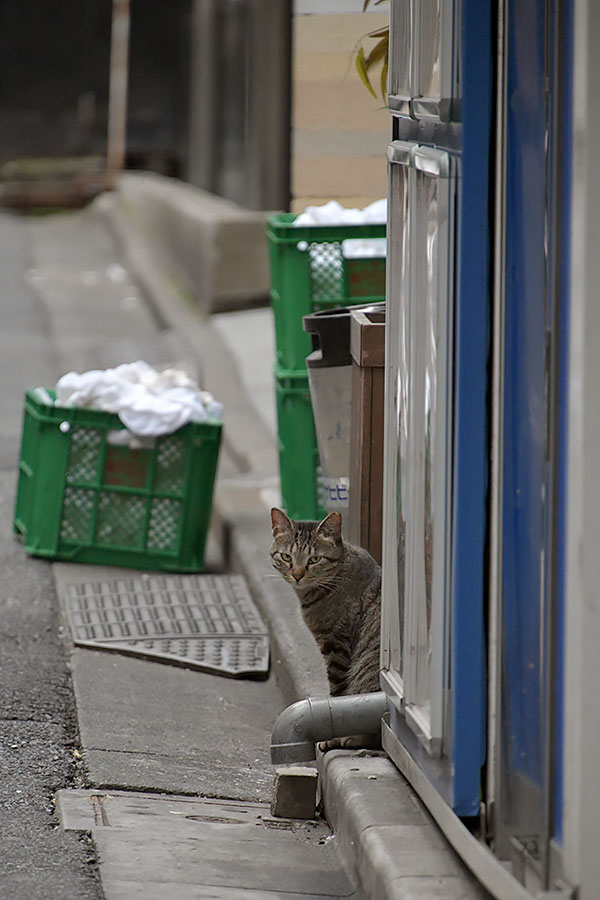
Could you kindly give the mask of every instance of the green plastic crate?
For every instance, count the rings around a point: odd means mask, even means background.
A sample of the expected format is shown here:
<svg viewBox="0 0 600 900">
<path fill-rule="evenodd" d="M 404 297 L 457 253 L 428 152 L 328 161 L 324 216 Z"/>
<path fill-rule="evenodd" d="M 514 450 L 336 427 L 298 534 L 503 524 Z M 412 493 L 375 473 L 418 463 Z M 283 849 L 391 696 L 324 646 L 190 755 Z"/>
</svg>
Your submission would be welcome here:
<svg viewBox="0 0 600 900">
<path fill-rule="evenodd" d="M 88 563 L 182 572 L 202 572 L 222 426 L 217 420 L 201 424 L 191 423 L 175 432 L 155 439 L 152 448 L 135 449 L 110 443 L 110 432 L 124 429 L 117 415 L 89 409 L 53 406 L 54 393 L 32 388 L 26 392 L 14 529 L 23 536 L 25 549 L 31 555 Z"/>
<path fill-rule="evenodd" d="M 321 519 L 326 513 L 323 507 L 319 481 L 319 457 L 307 373 L 286 370 L 276 365 L 275 371 L 276 402 L 278 426 L 280 474 L 282 505 L 291 519 L 314 520 Z"/>
<path fill-rule="evenodd" d="M 355 239 L 385 238 L 386 225 L 358 225 L 294 227 L 295 214 L 285 213 L 270 216 L 267 224 L 271 277 L 271 298 L 275 327 L 277 362 L 280 367 L 289 371 L 299 371 L 305 369 L 305 359 L 312 349 L 311 337 L 302 330 L 302 316 L 319 310 L 385 300 L 385 258 L 373 257 L 345 258 L 342 249 L 342 241 Z"/>
</svg>

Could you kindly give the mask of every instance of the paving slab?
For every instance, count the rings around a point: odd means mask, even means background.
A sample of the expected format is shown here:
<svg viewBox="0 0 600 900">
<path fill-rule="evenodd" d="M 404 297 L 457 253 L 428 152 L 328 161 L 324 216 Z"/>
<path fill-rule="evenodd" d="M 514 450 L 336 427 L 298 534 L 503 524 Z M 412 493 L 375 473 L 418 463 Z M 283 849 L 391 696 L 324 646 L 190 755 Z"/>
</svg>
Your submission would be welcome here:
<svg viewBox="0 0 600 900">
<path fill-rule="evenodd" d="M 221 313 L 212 316 L 211 323 L 235 358 L 241 382 L 245 385 L 250 400 L 261 424 L 266 426 L 273 440 L 277 432 L 274 368 L 273 363 L 275 357 L 275 335 L 272 309 L 268 307 L 231 313 Z"/>
<path fill-rule="evenodd" d="M 173 900 L 208 897 L 239 897 L 245 900 L 268 900 L 272 898 L 360 898 L 360 894 L 343 868 L 334 836 L 322 821 L 273 819 L 266 804 L 207 801 L 194 798 L 117 792 L 71 791 L 63 790 L 56 795 L 59 813 L 64 828 L 91 831 L 98 850 L 106 900 L 123 900 L 138 895 L 144 885 L 149 889 L 143 896 L 169 897 Z"/>
<path fill-rule="evenodd" d="M 128 337 L 148 339 L 159 330 L 153 312 L 127 270 L 119 261 L 118 250 L 99 213 L 91 207 L 76 215 L 67 214 L 29 220 L 28 226 L 31 255 L 30 267 L 27 272 L 28 283 L 36 291 L 46 311 L 49 335 L 57 351 L 58 365 L 61 373 L 71 370 L 85 371 L 93 365 L 93 349 L 103 343 Z"/>
<path fill-rule="evenodd" d="M 30 265 L 26 240 L 26 221 L 2 212 L 0 216 L 0 306 L 2 326 L 0 330 L 0 351 L 2 362 L 2 390 L 0 394 L 0 418 L 2 422 L 2 438 L 0 442 L 0 468 L 12 467 L 17 464 L 20 444 L 23 401 L 25 390 L 31 386 L 54 382 L 56 375 L 56 360 L 53 346 L 45 332 L 46 314 L 37 291 L 28 284 L 24 276 Z"/>
<path fill-rule="evenodd" d="M 90 784 L 262 800 L 270 799 L 273 775 L 269 756 L 270 736 L 273 723 L 285 704 L 273 675 L 267 679 L 233 679 L 168 664 L 125 656 L 118 653 L 73 647 L 64 612 L 64 604 L 69 585 L 100 579 L 109 581 L 129 573 L 141 575 L 134 570 L 63 563 L 55 563 L 52 568 L 64 623 L 64 636 L 70 655 L 81 737 Z"/>
<path fill-rule="evenodd" d="M 84 754 L 91 783 L 151 788 L 245 798 L 270 796 L 272 773 L 268 754 L 271 725 L 284 705 L 273 678 L 267 681 L 235 680 L 154 662 L 123 657 L 113 653 L 76 649 L 71 660 Z"/>
</svg>

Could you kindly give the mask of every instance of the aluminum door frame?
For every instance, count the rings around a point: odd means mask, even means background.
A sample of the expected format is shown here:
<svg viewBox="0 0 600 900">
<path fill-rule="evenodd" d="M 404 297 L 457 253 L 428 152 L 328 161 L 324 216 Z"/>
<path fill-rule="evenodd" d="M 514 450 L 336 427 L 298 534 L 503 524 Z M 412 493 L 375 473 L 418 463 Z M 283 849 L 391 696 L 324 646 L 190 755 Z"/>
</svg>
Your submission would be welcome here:
<svg viewBox="0 0 600 900">
<path fill-rule="evenodd" d="M 390 172 L 390 233 L 395 236 L 400 227 L 401 239 L 392 243 L 388 282 L 391 298 L 399 292 L 398 303 L 389 303 L 391 319 L 388 328 L 388 395 L 392 394 L 394 415 L 386 418 L 391 425 L 386 433 L 386 459 L 394 465 L 395 501 L 387 504 L 386 517 L 394 536 L 388 559 L 400 558 L 392 587 L 386 579 L 384 613 L 387 644 L 395 644 L 386 665 L 395 686 L 393 693 L 400 697 L 405 720 L 431 756 L 440 756 L 444 742 L 448 652 L 451 464 L 452 432 L 452 381 L 449 362 L 453 340 L 453 253 L 455 177 L 455 162 L 447 152 L 397 142 L 388 149 Z M 406 501 L 406 555 L 398 526 L 398 502 L 403 510 Z M 427 588 L 427 522 L 430 521 L 431 583 Z M 430 206 L 420 206 L 429 189 L 434 191 L 433 219 Z M 396 196 L 399 179 L 394 171 L 397 165 L 402 185 L 401 197 Z M 428 503 L 426 470 L 429 466 L 430 497 Z M 423 351 L 431 343 L 431 356 L 427 359 Z M 406 565 L 401 577 L 397 577 L 404 560 Z M 398 200 L 403 215 L 397 215 Z M 399 584 L 405 588 L 400 597 Z M 404 465 L 397 465 L 399 455 Z"/>
<path fill-rule="evenodd" d="M 562 876 L 562 663 L 565 531 L 566 342 L 569 328 L 567 306 L 569 196 L 571 40 L 572 32 L 571 9 L 555 0 L 516 5 L 505 0 L 499 6 L 498 158 L 497 187 L 495 321 L 492 462 L 493 467 L 490 545 L 490 699 L 488 772 L 486 796 L 489 815 L 488 829 L 503 855 L 510 855 L 521 880 L 545 886 Z M 526 323 L 537 341 L 537 369 L 524 367 L 517 349 L 527 332 Z M 533 711 L 505 720 L 510 685 L 518 703 L 538 688 Z M 536 74 L 518 69 L 517 39 L 525 33 L 538 36 L 518 51 L 529 67 L 537 60 Z M 528 635 L 523 608 L 538 608 L 538 622 L 529 623 L 530 652 L 516 650 Z M 507 195 L 513 205 L 512 215 L 506 216 Z M 537 506 L 527 499 L 530 492 L 539 498 Z M 523 273 L 531 278 L 537 267 L 537 278 L 529 285 Z M 511 372 L 520 365 L 522 370 L 516 380 Z M 518 526 L 522 529 L 520 541 L 513 538 Z M 527 360 L 534 355 L 527 341 Z M 532 239 L 537 234 L 537 260 Z M 529 160 L 528 168 L 521 173 L 524 160 Z M 520 627 L 510 628 L 511 617 Z M 512 13 L 512 29 L 506 19 Z M 524 199 L 523 183 L 529 187 Z"/>
<path fill-rule="evenodd" d="M 455 223 L 454 206 L 456 185 L 454 160 L 447 152 L 418 146 L 413 149 L 409 183 L 412 224 L 410 327 L 415 346 L 409 357 L 413 389 L 409 404 L 409 464 L 407 476 L 410 493 L 406 551 L 407 565 L 404 647 L 416 651 L 405 654 L 405 719 L 431 756 L 440 756 L 444 746 L 445 699 L 447 694 L 448 630 L 451 601 L 449 589 L 452 426 L 452 388 L 451 365 L 453 338 L 454 284 L 453 248 Z M 424 634 L 423 600 L 427 594 L 426 501 L 427 434 L 433 430 L 433 442 L 428 446 L 434 457 L 430 466 L 432 559 L 430 624 L 427 644 L 428 664 L 422 659 Z M 427 331 L 437 331 L 434 338 L 435 408 L 431 406 L 432 423 L 426 424 L 427 412 L 422 400 L 432 393 L 432 374 L 422 353 L 428 342 Z M 435 239 L 439 244 L 434 262 L 431 251 L 431 220 L 428 209 L 420 208 L 419 197 L 429 181 L 435 185 L 436 197 L 434 225 Z M 437 294 L 431 322 L 427 317 L 426 298 L 430 300 L 433 292 Z M 423 707 L 424 677 L 428 682 L 429 715 Z"/>
<path fill-rule="evenodd" d="M 460 36 L 460 123 L 418 122 L 395 114 L 394 135 L 399 141 L 418 141 L 455 152 L 458 167 L 457 226 L 454 395 L 453 534 L 449 575 L 454 599 L 450 624 L 451 688 L 447 707 L 450 756 L 436 760 L 427 753 L 404 722 L 398 690 L 402 685 L 384 673 L 382 681 L 389 693 L 392 704 L 390 726 L 384 729 L 385 748 L 409 779 L 424 784 L 422 772 L 433 789 L 432 797 L 448 804 L 459 816 L 477 816 L 480 810 L 480 773 L 485 760 L 485 685 L 484 572 L 488 451 L 488 414 L 487 410 L 491 261 L 490 230 L 490 153 L 493 111 L 493 4 L 472 0 L 462 0 L 455 36 Z M 386 494 L 395 490 L 390 479 L 395 477 L 388 454 L 386 458 Z M 394 573 L 384 569 L 384 583 L 393 591 Z M 390 553 L 394 542 L 386 526 L 385 553 Z M 393 381 L 385 402 L 388 415 L 394 389 Z M 384 633 L 383 664 L 390 650 Z M 440 808 L 435 800 L 428 804 L 436 816 Z M 386 522 L 390 522 L 389 506 L 394 498 L 388 497 Z M 389 624 L 384 608 L 384 629 Z M 388 438 L 392 426 L 386 423 Z M 468 180 L 460 175 L 468 170 Z"/>
<path fill-rule="evenodd" d="M 457 76 L 454 50 L 455 0 L 392 0 L 390 11 L 390 37 L 391 43 L 390 58 L 402 61 L 403 67 L 400 72 L 397 65 L 390 70 L 388 108 L 396 114 L 420 120 L 451 121 L 456 97 L 456 82 Z M 432 70 L 437 70 L 439 89 L 434 93 L 431 89 Z M 424 45 L 433 36 L 429 43 L 433 52 L 429 58 Z"/>
</svg>

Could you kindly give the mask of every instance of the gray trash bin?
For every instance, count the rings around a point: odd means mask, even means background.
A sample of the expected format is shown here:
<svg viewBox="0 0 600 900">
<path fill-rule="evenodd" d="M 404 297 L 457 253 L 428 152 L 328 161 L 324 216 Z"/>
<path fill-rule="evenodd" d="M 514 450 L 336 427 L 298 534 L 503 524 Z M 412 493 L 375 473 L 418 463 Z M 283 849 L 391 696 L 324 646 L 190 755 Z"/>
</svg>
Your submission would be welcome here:
<svg viewBox="0 0 600 900">
<path fill-rule="evenodd" d="M 350 314 L 352 310 L 378 311 L 385 308 L 385 303 L 374 303 L 321 311 L 303 317 L 303 329 L 312 336 L 313 352 L 306 358 L 311 399 L 321 466 L 325 510 L 330 511 L 339 511 L 347 514 L 349 509 L 350 473 L 350 442 L 352 387 L 352 359 L 350 351 Z"/>
</svg>

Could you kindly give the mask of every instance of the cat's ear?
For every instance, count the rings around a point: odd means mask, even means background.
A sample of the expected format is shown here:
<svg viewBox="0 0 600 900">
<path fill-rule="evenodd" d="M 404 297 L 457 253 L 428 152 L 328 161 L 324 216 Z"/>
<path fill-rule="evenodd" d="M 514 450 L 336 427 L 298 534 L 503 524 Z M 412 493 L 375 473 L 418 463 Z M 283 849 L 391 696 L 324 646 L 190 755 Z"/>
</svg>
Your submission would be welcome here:
<svg viewBox="0 0 600 900">
<path fill-rule="evenodd" d="M 316 529 L 318 533 L 324 536 L 329 537 L 337 541 L 341 541 L 342 515 L 338 512 L 331 512 L 320 522 Z"/>
<path fill-rule="evenodd" d="M 277 508 L 271 508 L 271 518 L 273 534 L 283 533 L 292 531 L 293 527 L 291 520 L 288 517 L 283 511 Z"/>
</svg>

